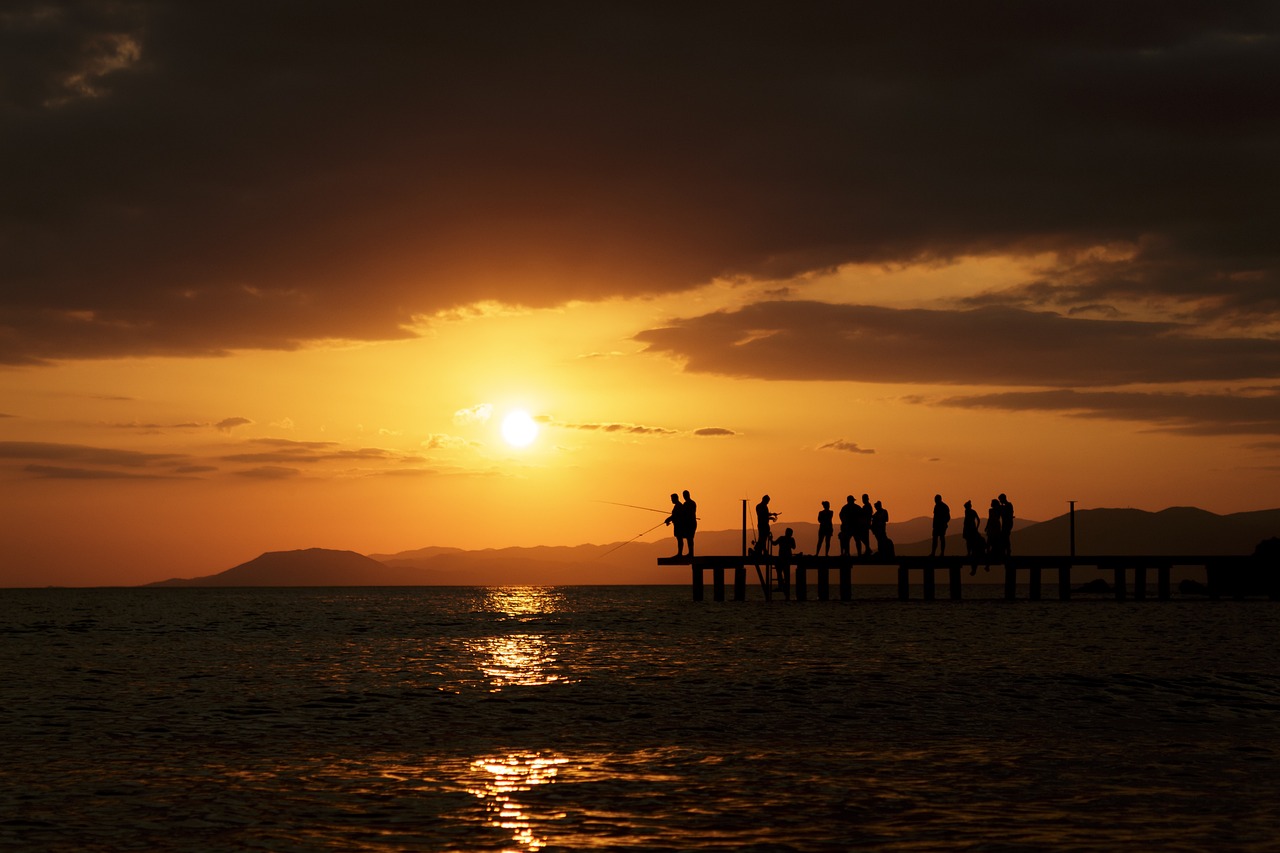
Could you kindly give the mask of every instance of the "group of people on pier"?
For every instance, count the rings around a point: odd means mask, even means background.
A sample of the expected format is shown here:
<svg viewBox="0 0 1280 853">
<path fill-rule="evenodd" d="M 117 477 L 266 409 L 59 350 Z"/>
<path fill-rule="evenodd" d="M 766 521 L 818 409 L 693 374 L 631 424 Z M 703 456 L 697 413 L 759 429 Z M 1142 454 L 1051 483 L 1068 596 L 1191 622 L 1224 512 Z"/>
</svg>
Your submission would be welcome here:
<svg viewBox="0 0 1280 853">
<path fill-rule="evenodd" d="M 838 539 L 840 556 L 866 558 L 877 556 L 887 560 L 894 557 L 894 544 L 887 534 L 889 513 L 879 500 L 873 502 L 865 492 L 860 502 L 850 493 L 838 513 L 839 531 L 837 535 L 835 524 L 836 513 L 825 499 L 817 516 L 818 534 L 814 555 L 829 556 L 833 534 Z M 1003 493 L 992 499 L 985 525 L 980 530 L 981 518 L 968 499 L 964 504 L 962 537 L 966 545 L 966 555 L 974 560 L 972 573 L 976 572 L 977 561 L 985 557 L 988 563 L 1008 557 L 1011 552 L 1011 538 L 1014 516 L 1013 505 Z M 756 506 L 757 536 L 755 547 L 757 553 L 768 553 L 771 544 L 789 557 L 795 548 L 792 528 L 787 528 L 783 537 L 773 537 L 770 525 L 779 515 L 770 509 L 770 495 L 765 495 Z M 950 508 L 937 493 L 933 505 L 930 556 L 945 556 L 947 531 L 951 520 Z M 875 538 L 875 549 L 871 545 L 871 538 Z"/>
<path fill-rule="evenodd" d="M 889 513 L 879 500 L 872 502 L 865 492 L 860 502 L 850 493 L 838 513 L 839 529 L 837 534 L 835 523 L 837 515 L 825 499 L 817 516 L 818 538 L 814 553 L 829 557 L 832 537 L 837 537 L 840 557 L 850 557 L 891 559 L 895 556 L 893 540 L 887 535 Z M 992 561 L 1006 559 L 1011 553 L 1010 535 L 1013 529 L 1014 513 L 1013 505 L 1003 493 L 991 500 L 985 526 L 970 500 L 965 500 L 962 531 L 967 556 L 973 560 L 971 574 L 976 573 L 978 560 L 986 558 L 988 570 Z M 755 508 L 757 536 L 752 552 L 759 555 L 773 555 L 777 562 L 789 561 L 797 549 L 792 528 L 786 528 L 783 535 L 774 537 L 771 525 L 780 515 L 771 509 L 770 496 L 765 494 Z M 686 488 L 681 494 L 671 493 L 672 510 L 664 523 L 672 527 L 677 543 L 677 557 L 694 556 L 694 540 L 697 527 L 697 505 Z M 947 531 L 951 520 L 950 509 L 940 494 L 935 494 L 932 512 L 932 533 L 930 556 L 945 556 Z"/>
</svg>

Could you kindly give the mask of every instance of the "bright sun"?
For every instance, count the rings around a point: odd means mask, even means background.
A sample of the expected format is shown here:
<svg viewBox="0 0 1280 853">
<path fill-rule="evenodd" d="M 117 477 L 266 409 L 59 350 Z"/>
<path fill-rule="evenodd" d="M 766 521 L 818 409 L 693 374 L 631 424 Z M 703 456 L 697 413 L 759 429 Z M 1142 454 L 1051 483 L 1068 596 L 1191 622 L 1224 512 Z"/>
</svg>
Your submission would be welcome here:
<svg viewBox="0 0 1280 853">
<path fill-rule="evenodd" d="M 501 432 L 504 439 L 508 444 L 517 447 L 525 447 L 532 443 L 536 437 L 539 429 L 537 424 L 531 416 L 524 410 L 514 410 L 507 415 L 501 424 Z"/>
</svg>

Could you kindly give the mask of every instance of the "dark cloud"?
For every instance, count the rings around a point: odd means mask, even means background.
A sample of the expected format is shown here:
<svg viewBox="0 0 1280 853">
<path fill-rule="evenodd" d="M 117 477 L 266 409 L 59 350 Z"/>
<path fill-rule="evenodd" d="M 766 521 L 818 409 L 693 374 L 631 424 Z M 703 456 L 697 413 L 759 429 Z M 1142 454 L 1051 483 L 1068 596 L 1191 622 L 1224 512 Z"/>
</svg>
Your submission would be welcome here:
<svg viewBox="0 0 1280 853">
<path fill-rule="evenodd" d="M 667 327 L 643 331 L 635 337 L 650 351 L 681 359 L 688 371 L 779 380 L 849 380 L 867 382 L 994 385 L 1088 386 L 1280 377 L 1280 342 L 1264 338 L 1203 337 L 1195 327 L 1171 323 L 1070 318 L 1049 312 L 990 306 L 963 310 L 906 309 L 791 301 L 758 303 L 743 308 L 678 320 Z"/>
<path fill-rule="evenodd" d="M 213 426 L 220 431 L 229 432 L 237 427 L 245 425 L 249 425 L 254 422 L 249 419 L 241 417 L 230 417 L 218 422 Z"/>
<path fill-rule="evenodd" d="M 739 434 L 735 431 L 727 428 L 711 427 L 695 429 L 693 433 L 696 436 L 735 436 Z"/>
<path fill-rule="evenodd" d="M 617 433 L 635 435 L 673 435 L 678 434 L 679 430 L 662 427 L 649 426 L 625 423 L 562 423 L 550 421 L 551 425 L 566 429 L 589 431 L 597 431 L 605 433 Z"/>
<path fill-rule="evenodd" d="M 1107 306 L 1117 292 L 1188 301 L 1188 311 L 1276 314 L 1280 124 L 1274 95 L 1280 75 L 1277 5 L 1271 2 L 972 2 L 664 4 L 636 3 L 442 4 L 407 2 L 297 4 L 106 0 L 61 4 L 16 0 L 0 17 L 0 363 L 147 354 L 214 354 L 245 347 L 288 348 L 314 338 L 402 338 L 411 318 L 485 298 L 532 305 L 677 290 L 716 276 L 781 277 L 844 263 L 948 258 L 963 254 L 1074 249 L 1119 240 L 1140 247 L 1134 258 L 1089 276 L 1046 280 L 1048 299 Z"/>
<path fill-rule="evenodd" d="M 149 453 L 81 445 L 35 442 L 0 441 L 0 459 L 33 460 L 71 462 L 93 465 L 133 468 L 171 464 L 186 457 L 175 454 Z"/>
<path fill-rule="evenodd" d="M 289 479 L 301 475 L 301 470 L 294 468 L 267 465 L 233 472 L 238 476 L 252 479 L 275 480 Z"/>
<path fill-rule="evenodd" d="M 875 449 L 863 449 L 856 443 L 839 439 L 819 446 L 818 450 L 833 450 L 858 454 L 875 454 Z"/>
<path fill-rule="evenodd" d="M 1280 386 L 1237 393 L 1167 393 L 1116 391 L 1098 391 L 1084 392 L 1066 389 L 1029 392 L 1017 392 L 955 397 L 937 401 L 940 405 L 964 408 L 1009 411 L 1045 411 L 1086 418 L 1134 421 L 1162 431 L 1192 435 L 1280 435 Z"/>
<path fill-rule="evenodd" d="M 130 472 L 72 467 L 31 464 L 23 467 L 24 471 L 41 479 L 82 480 L 145 480 L 172 479 L 172 477 L 156 474 L 142 474 Z"/>
</svg>

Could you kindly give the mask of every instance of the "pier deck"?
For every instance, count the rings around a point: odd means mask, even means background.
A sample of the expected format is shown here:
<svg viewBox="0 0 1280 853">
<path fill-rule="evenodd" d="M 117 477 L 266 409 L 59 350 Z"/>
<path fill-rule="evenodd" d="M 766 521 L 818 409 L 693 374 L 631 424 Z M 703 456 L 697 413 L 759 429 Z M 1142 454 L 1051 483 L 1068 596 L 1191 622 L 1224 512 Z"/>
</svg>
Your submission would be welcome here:
<svg viewBox="0 0 1280 853">
<path fill-rule="evenodd" d="M 844 601 L 852 600 L 854 572 L 872 567 L 896 567 L 899 600 L 910 600 L 913 572 L 919 573 L 924 600 L 936 598 L 937 572 L 945 571 L 950 600 L 961 600 L 964 573 L 974 565 L 972 559 L 964 556 L 897 556 L 885 559 L 795 554 L 789 566 L 782 567 L 763 556 L 752 554 L 658 558 L 657 564 L 690 566 L 693 598 L 696 602 L 704 599 L 704 571 L 712 571 L 713 596 L 715 601 L 725 601 L 726 571 L 733 570 L 733 600 L 746 600 L 747 567 L 754 567 L 768 600 L 777 591 L 801 601 L 809 599 L 809 573 L 816 573 L 818 600 L 830 600 L 830 572 L 837 571 L 839 598 Z M 1070 600 L 1072 594 L 1071 577 L 1073 568 L 1082 567 L 1112 572 L 1114 597 L 1121 602 L 1130 598 L 1129 576 L 1132 572 L 1132 599 L 1141 600 L 1148 598 L 1148 571 L 1156 570 L 1156 599 L 1170 599 L 1170 576 L 1172 567 L 1204 567 L 1210 598 L 1218 598 L 1226 591 L 1240 598 L 1235 579 L 1257 566 L 1253 557 L 1213 555 L 1132 555 L 1070 556 L 1016 555 L 1003 560 L 978 561 L 979 572 L 988 566 L 1003 568 L 1005 599 L 1015 600 L 1020 572 L 1025 572 L 1031 601 L 1042 597 L 1042 575 L 1047 570 L 1055 573 L 1059 600 Z M 1268 596 L 1274 600 L 1280 597 L 1280 585 L 1271 582 Z M 772 579 L 776 573 L 778 587 L 776 591 Z"/>
</svg>

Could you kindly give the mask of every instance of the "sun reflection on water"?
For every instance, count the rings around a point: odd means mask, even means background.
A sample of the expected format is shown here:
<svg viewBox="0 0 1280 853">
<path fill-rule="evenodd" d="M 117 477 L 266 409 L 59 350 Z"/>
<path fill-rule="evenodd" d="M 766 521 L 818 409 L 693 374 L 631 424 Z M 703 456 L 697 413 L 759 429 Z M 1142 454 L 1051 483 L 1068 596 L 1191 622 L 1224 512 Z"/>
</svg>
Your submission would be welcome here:
<svg viewBox="0 0 1280 853">
<path fill-rule="evenodd" d="M 477 665 L 486 677 L 492 691 L 497 692 L 508 686 L 537 686 L 559 683 L 567 681 L 558 671 L 559 655 L 557 647 L 546 634 L 522 632 L 465 640 L 465 645 L 477 660 Z M 537 587 L 502 587 L 485 590 L 484 609 L 523 623 L 535 622 L 538 618 L 558 611 L 563 607 L 562 595 L 554 589 Z"/>
<path fill-rule="evenodd" d="M 566 815 L 562 812 L 537 813 L 529 804 L 520 802 L 519 794 L 556 781 L 560 766 L 566 764 L 569 759 L 541 753 L 512 753 L 505 755 L 481 758 L 471 762 L 471 770 L 477 777 L 477 784 L 468 788 L 468 792 L 479 798 L 485 806 L 487 825 L 511 832 L 518 850 L 537 850 L 547 846 L 546 838 L 537 831 L 539 826 L 550 821 L 562 820 Z"/>
</svg>

